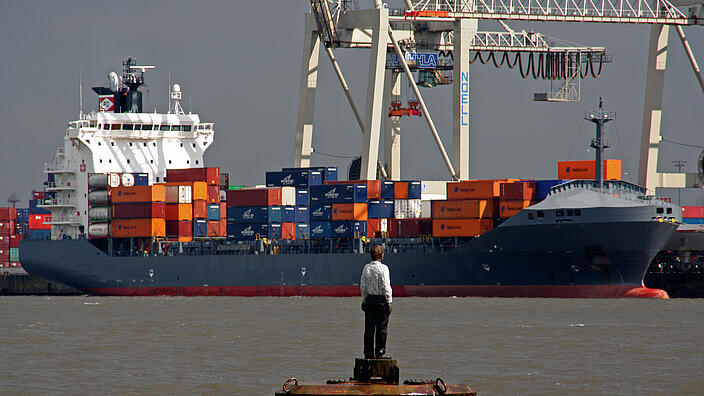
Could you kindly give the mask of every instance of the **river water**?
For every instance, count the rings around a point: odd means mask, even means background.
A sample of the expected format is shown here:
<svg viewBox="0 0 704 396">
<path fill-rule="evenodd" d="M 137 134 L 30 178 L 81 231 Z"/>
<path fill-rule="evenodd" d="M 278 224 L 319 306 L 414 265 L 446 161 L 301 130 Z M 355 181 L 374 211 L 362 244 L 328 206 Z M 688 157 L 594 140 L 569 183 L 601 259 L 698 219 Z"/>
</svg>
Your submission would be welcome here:
<svg viewBox="0 0 704 396">
<path fill-rule="evenodd" d="M 92 395 L 122 394 L 169 395 L 215 394 L 272 395 L 288 377 L 296 376 L 304 384 L 351 377 L 355 357 L 361 357 L 363 318 L 358 298 L 127 298 L 85 297 L 0 297 L 0 392 L 4 395 L 69 394 Z M 645 300 L 625 299 L 396 298 L 389 326 L 388 354 L 399 361 L 401 379 L 442 377 L 447 383 L 467 383 L 481 395 L 605 395 L 659 393 L 671 395 L 704 395 L 704 299 Z"/>
</svg>

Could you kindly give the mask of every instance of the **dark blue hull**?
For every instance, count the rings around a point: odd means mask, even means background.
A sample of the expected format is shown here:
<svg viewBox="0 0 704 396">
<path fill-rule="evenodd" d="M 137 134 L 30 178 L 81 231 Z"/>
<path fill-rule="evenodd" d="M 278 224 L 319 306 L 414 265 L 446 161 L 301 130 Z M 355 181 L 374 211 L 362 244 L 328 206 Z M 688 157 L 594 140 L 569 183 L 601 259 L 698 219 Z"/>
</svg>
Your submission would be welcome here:
<svg viewBox="0 0 704 396">
<path fill-rule="evenodd" d="M 390 267 L 393 287 L 396 296 L 620 297 L 642 288 L 644 275 L 650 262 L 674 232 L 676 224 L 657 222 L 623 222 L 619 223 L 555 224 L 501 227 L 445 251 L 419 246 L 418 251 L 399 253 L 388 252 L 384 260 Z M 227 295 L 260 296 L 266 295 L 349 296 L 359 295 L 358 283 L 362 268 L 369 260 L 366 254 L 303 254 L 195 255 L 110 257 L 86 240 L 63 240 L 59 241 L 22 241 L 21 254 L 24 269 L 41 278 L 62 283 L 90 293 L 102 295 Z"/>
</svg>

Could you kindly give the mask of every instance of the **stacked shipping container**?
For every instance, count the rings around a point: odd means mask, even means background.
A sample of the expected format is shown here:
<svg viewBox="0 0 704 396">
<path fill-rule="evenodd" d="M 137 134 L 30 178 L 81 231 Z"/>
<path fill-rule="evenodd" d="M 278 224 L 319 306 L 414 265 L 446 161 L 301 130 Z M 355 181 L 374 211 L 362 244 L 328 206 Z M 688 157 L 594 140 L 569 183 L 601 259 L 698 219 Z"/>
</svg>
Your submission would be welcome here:
<svg viewBox="0 0 704 396">
<path fill-rule="evenodd" d="M 2 207 L 0 209 L 0 273 L 7 273 L 11 271 L 21 271 L 21 266 L 19 258 L 19 242 L 22 240 L 23 236 L 17 233 L 17 228 L 16 224 L 18 219 L 16 208 Z M 26 209 L 24 213 L 26 216 Z"/>
</svg>

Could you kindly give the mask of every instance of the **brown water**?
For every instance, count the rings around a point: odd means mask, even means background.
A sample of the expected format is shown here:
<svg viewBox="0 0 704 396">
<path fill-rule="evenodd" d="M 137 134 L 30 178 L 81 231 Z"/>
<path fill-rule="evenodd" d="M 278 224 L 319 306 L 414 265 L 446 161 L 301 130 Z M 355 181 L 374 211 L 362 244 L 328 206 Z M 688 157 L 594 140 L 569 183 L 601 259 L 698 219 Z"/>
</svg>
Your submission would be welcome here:
<svg viewBox="0 0 704 396">
<path fill-rule="evenodd" d="M 92 395 L 117 394 L 215 394 L 272 395 L 288 377 L 295 376 L 307 384 L 351 376 L 355 357 L 361 356 L 363 318 L 358 298 L 118 298 L 92 297 L 1 297 L 0 302 L 0 394 L 69 394 Z M 442 377 L 447 383 L 468 383 L 481 395 L 605 395 L 658 393 L 670 395 L 704 395 L 704 300 L 567 299 L 407 298 L 396 300 L 389 327 L 388 353 L 399 361 L 402 379 Z"/>
</svg>

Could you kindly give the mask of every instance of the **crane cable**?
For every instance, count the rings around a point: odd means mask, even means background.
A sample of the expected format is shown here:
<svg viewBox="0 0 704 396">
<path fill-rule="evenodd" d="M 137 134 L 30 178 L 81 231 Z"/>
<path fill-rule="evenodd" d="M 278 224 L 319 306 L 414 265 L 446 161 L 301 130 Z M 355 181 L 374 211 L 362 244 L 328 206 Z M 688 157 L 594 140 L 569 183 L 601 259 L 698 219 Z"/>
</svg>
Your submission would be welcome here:
<svg viewBox="0 0 704 396">
<path fill-rule="evenodd" d="M 494 51 L 489 51 L 487 55 L 482 54 L 482 51 L 476 51 L 473 58 L 468 62 L 473 65 L 478 59 L 481 64 L 487 64 L 491 61 L 496 68 L 502 68 L 504 64 L 510 69 L 514 69 L 518 65 L 520 73 L 522 78 L 526 78 L 530 75 L 535 79 L 554 80 L 580 77 L 585 80 L 590 74 L 593 78 L 599 78 L 602 71 L 604 59 L 603 54 L 599 55 L 598 71 L 594 64 L 594 53 L 587 53 L 586 58 L 582 66 L 582 51 L 568 52 L 540 52 L 536 58 L 533 52 L 529 52 L 525 66 L 520 52 L 516 52 L 512 63 L 511 64 L 509 51 L 505 51 L 498 62 Z"/>
</svg>

